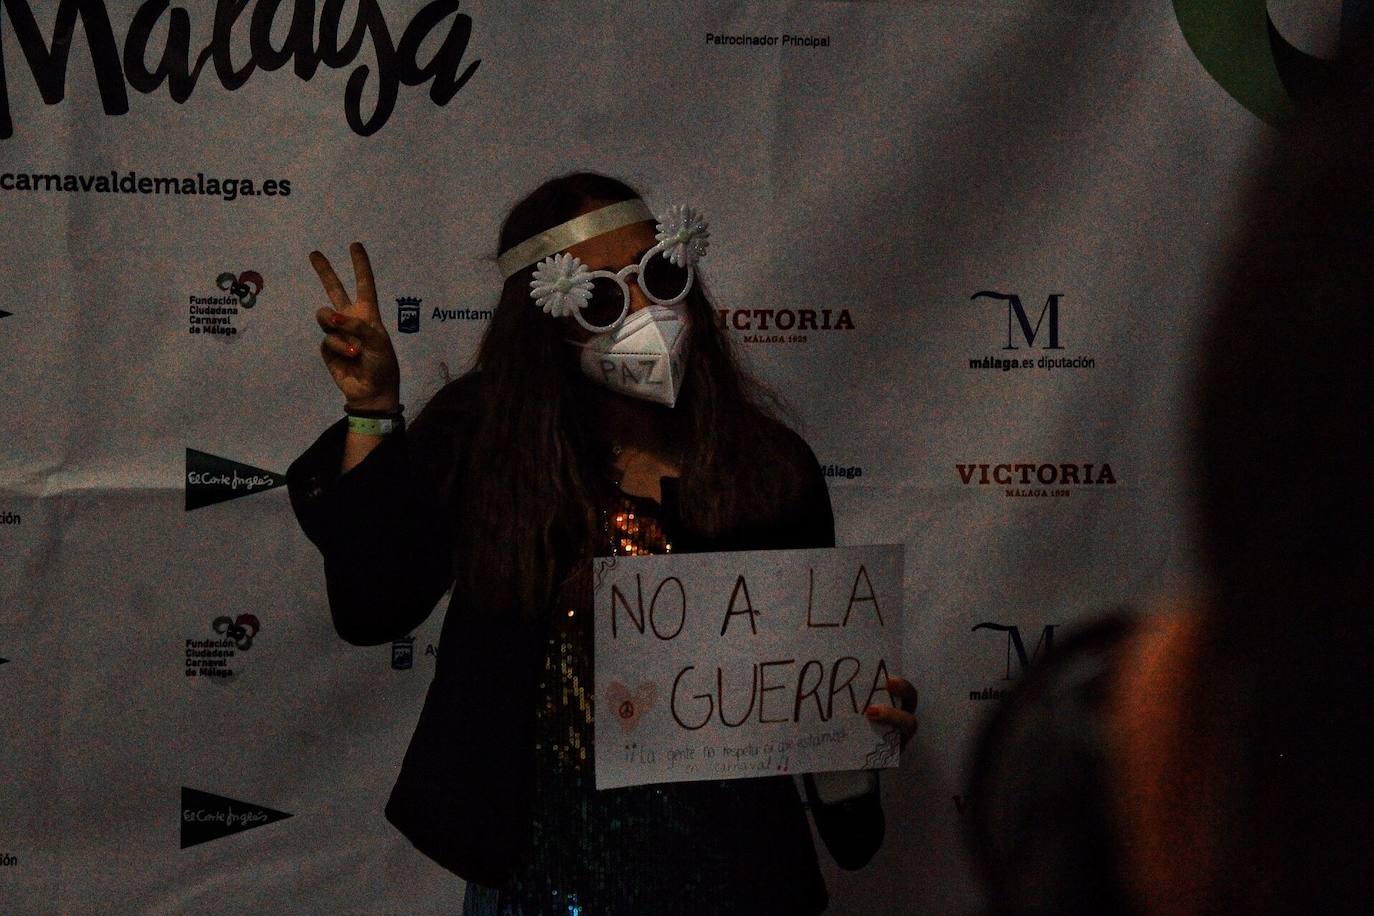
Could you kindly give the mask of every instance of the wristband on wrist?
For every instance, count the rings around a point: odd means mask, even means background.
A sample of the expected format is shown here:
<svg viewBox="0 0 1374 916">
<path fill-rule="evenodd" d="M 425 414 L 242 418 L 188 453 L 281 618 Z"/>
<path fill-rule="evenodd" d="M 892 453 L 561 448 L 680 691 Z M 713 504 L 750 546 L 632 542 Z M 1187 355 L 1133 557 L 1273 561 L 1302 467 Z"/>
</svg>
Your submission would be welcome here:
<svg viewBox="0 0 1374 916">
<path fill-rule="evenodd" d="M 349 432 L 368 436 L 383 437 L 403 427 L 404 421 L 401 416 L 376 418 L 359 416 L 350 414 L 347 419 L 347 428 Z"/>
</svg>

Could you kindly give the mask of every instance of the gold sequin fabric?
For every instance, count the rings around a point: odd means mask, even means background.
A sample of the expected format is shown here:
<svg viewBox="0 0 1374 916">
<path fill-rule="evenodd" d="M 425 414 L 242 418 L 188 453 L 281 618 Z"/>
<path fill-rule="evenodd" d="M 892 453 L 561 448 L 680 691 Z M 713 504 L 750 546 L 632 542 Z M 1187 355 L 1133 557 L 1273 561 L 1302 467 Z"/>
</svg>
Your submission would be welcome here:
<svg viewBox="0 0 1374 916">
<path fill-rule="evenodd" d="M 676 783 L 599 791 L 594 789 L 593 720 L 593 636 L 589 577 L 579 575 L 560 590 L 539 687 L 541 703 L 536 716 L 536 759 L 531 842 L 527 858 L 512 879 L 494 893 L 490 912 L 523 916 L 613 914 L 737 913 L 731 894 L 731 864 L 720 852 L 720 831 L 735 828 L 729 819 L 738 785 L 721 782 Z M 673 547 L 663 528 L 657 503 L 616 493 L 601 508 L 603 542 L 601 554 L 634 555 L 668 553 Z"/>
</svg>

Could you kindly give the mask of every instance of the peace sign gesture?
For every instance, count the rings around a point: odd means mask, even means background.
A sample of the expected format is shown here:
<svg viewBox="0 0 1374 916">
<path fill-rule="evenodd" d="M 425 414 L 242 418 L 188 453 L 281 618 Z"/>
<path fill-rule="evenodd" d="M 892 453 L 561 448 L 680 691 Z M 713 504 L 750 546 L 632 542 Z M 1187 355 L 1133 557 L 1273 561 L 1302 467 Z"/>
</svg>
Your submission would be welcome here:
<svg viewBox="0 0 1374 916">
<path fill-rule="evenodd" d="M 331 376 L 344 395 L 347 406 L 359 409 L 392 410 L 399 406 L 399 365 L 388 334 L 382 322 L 377 302 L 375 284 L 367 254 L 361 243 L 355 242 L 349 246 L 355 277 L 356 294 L 352 302 L 326 257 L 318 251 L 309 252 L 310 261 L 321 281 L 333 307 L 321 307 L 316 314 L 317 321 L 326 335 L 321 344 L 321 353 Z"/>
</svg>

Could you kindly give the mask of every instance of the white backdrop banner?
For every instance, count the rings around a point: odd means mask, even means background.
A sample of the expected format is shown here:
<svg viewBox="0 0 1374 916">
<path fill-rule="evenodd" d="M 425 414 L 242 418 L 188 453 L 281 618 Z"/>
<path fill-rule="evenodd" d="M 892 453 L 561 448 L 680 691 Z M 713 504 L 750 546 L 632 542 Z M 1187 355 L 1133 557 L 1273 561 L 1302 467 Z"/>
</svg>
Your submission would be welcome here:
<svg viewBox="0 0 1374 916">
<path fill-rule="evenodd" d="M 586 169 L 638 186 L 651 207 L 688 201 L 710 215 L 712 239 L 701 278 L 751 371 L 782 393 L 828 477 L 840 545 L 902 544 L 904 640 L 892 669 L 919 687 L 921 731 L 882 781 L 888 836 L 870 866 L 842 873 L 821 853 L 834 914 L 966 912 L 980 904 L 961 829 L 967 747 L 996 698 L 1078 621 L 1166 586 L 1189 569 L 1183 403 L 1192 350 L 1256 154 L 1273 131 L 1228 95 L 1192 53 L 1168 0 L 927 0 L 920 2 L 487 3 L 482 1 L 0 0 L 0 855 L 0 912 L 456 912 L 463 882 L 416 851 L 381 815 L 430 679 L 442 611 L 394 645 L 361 650 L 331 628 L 320 558 L 296 525 L 280 480 L 288 464 L 339 414 L 340 398 L 320 363 L 314 311 L 326 302 L 306 254 L 316 248 L 342 266 L 351 240 L 367 244 L 411 411 L 469 365 L 501 287 L 494 260 L 499 224 L 513 203 L 551 176 Z"/>
</svg>

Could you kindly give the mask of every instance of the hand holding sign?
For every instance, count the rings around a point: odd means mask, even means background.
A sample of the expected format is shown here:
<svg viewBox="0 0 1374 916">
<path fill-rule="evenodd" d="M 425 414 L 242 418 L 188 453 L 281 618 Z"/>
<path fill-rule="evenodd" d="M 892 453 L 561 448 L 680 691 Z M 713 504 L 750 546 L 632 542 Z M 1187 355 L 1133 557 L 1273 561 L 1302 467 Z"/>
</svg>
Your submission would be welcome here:
<svg viewBox="0 0 1374 916">
<path fill-rule="evenodd" d="M 865 708 L 865 717 L 870 721 L 888 724 L 898 729 L 900 736 L 900 745 L 903 750 L 918 729 L 918 721 L 913 713 L 917 707 L 919 695 L 915 687 L 905 679 L 898 677 L 887 677 L 886 690 L 891 697 L 898 701 L 899 707 L 875 705 Z"/>
<path fill-rule="evenodd" d="M 728 778 L 896 766 L 899 750 L 915 732 L 916 689 L 889 671 L 902 648 L 901 546 L 616 557 L 616 563 L 600 562 L 595 578 L 596 778 L 598 789 L 656 782 Z M 884 693 L 892 705 L 873 705 Z"/>
<path fill-rule="evenodd" d="M 349 248 L 355 274 L 356 294 L 352 301 L 326 257 L 318 251 L 310 252 L 310 260 L 334 308 L 322 307 L 316 313 L 317 322 L 326 335 L 321 344 L 321 353 L 332 378 L 343 393 L 348 406 L 368 410 L 393 410 L 399 406 L 399 364 L 378 308 L 375 283 L 367 254 L 361 243 L 353 242 Z"/>
</svg>

